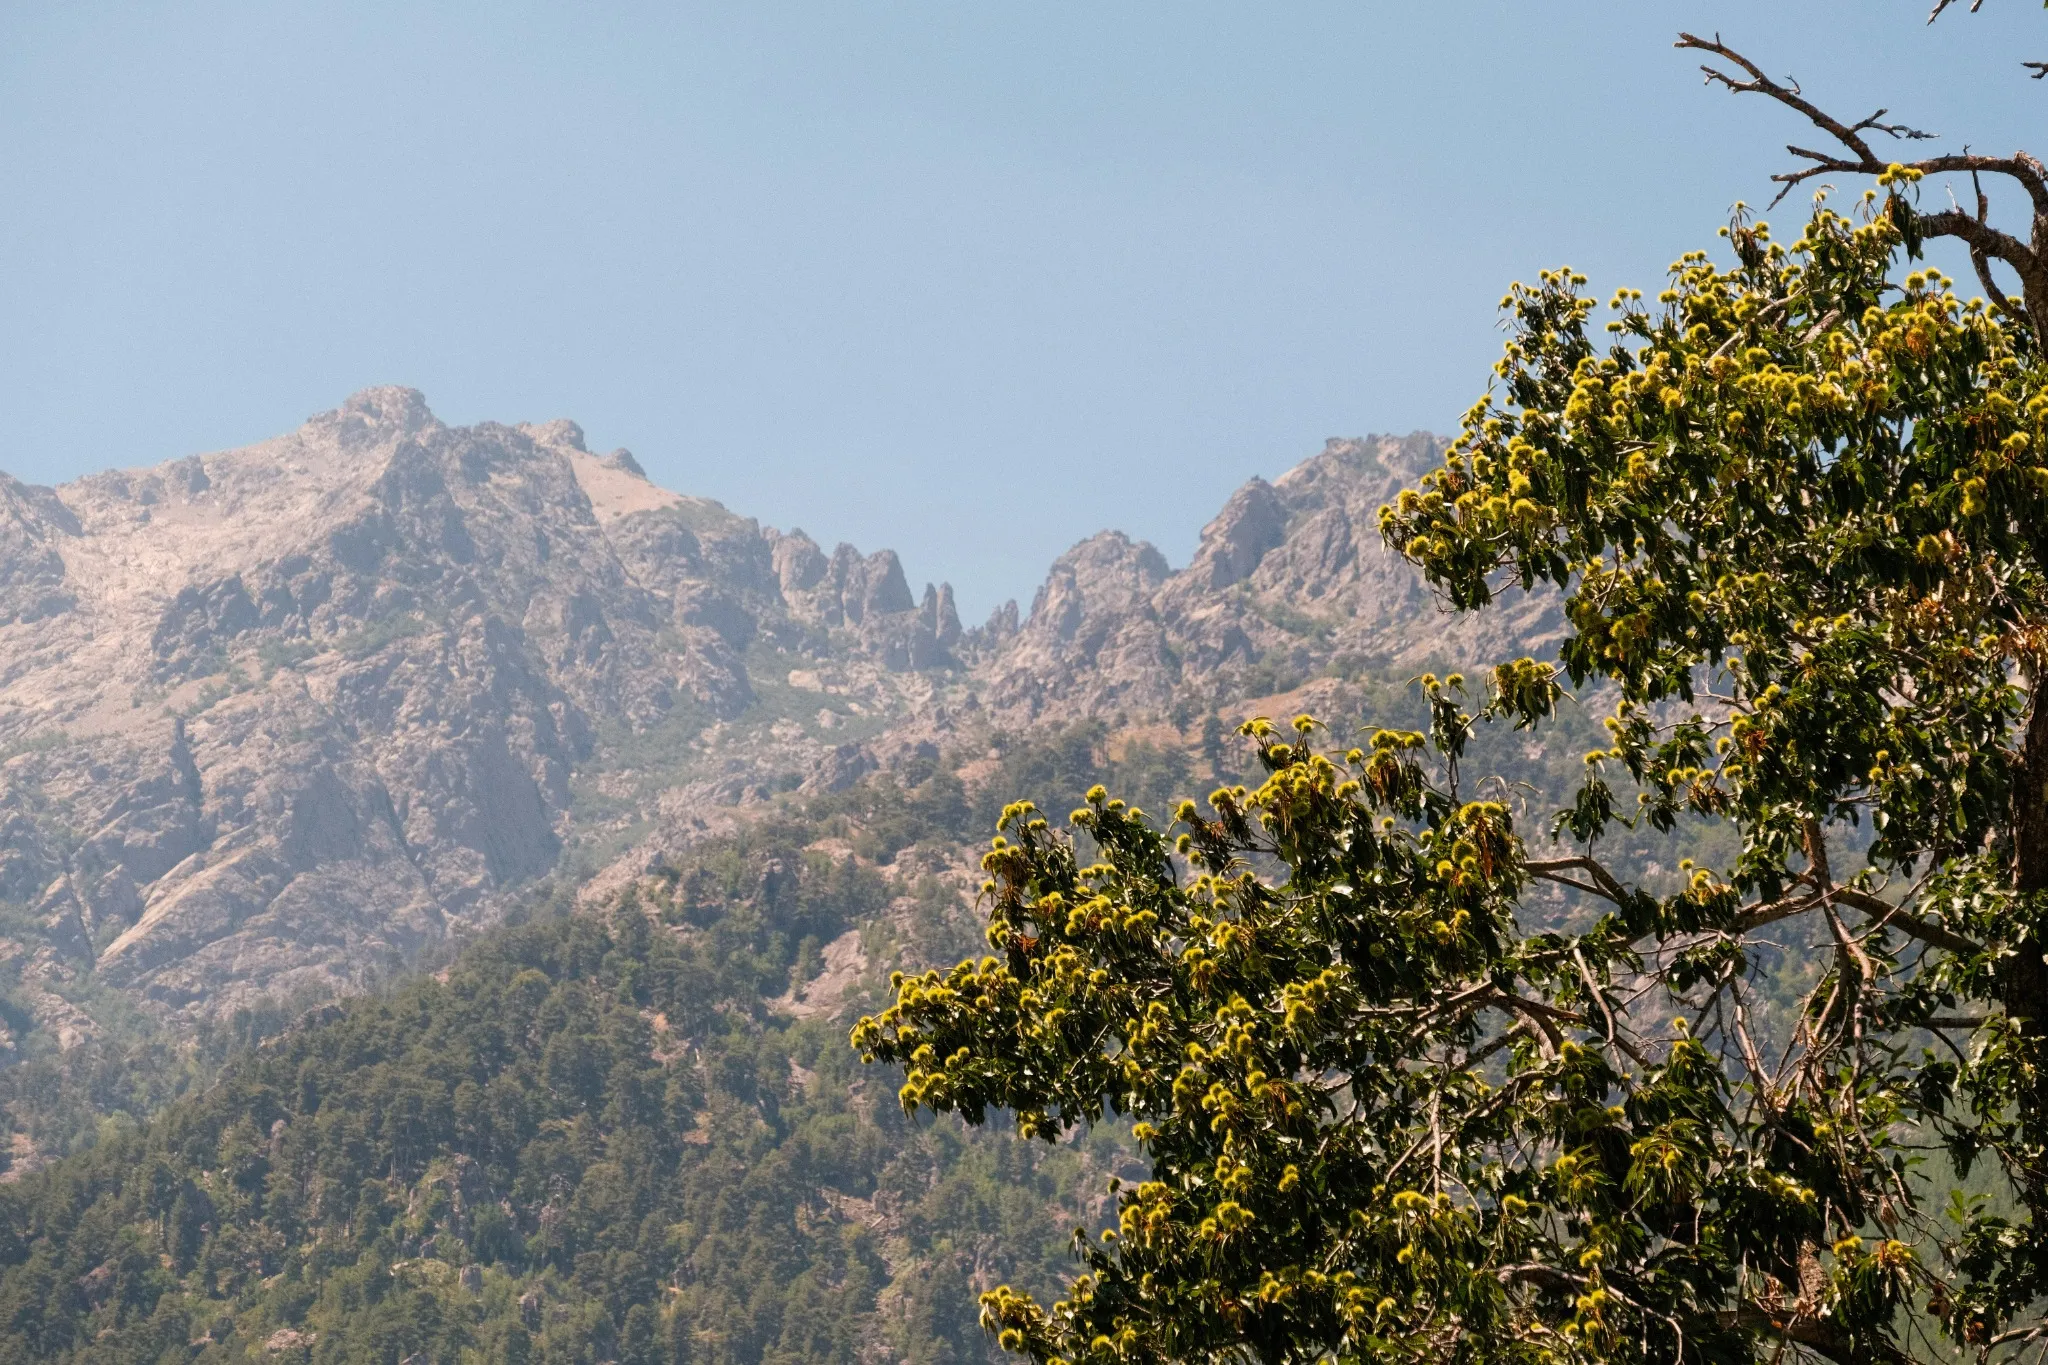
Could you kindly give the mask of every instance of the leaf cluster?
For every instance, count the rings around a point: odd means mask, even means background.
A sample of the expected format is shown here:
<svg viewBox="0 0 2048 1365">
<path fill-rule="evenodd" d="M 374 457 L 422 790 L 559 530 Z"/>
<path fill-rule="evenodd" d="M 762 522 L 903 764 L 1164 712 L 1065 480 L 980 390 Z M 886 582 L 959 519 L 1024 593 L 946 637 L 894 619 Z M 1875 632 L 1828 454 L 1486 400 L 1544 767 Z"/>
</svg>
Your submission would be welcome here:
<svg viewBox="0 0 2048 1365">
<path fill-rule="evenodd" d="M 898 981 L 895 1004 L 854 1031 L 864 1056 L 905 1066 L 904 1103 L 983 1118 L 1006 1109 L 1026 1135 L 1053 1138 L 1114 1113 L 1132 1117 L 1155 1165 L 1065 1296 L 1050 1307 L 1010 1290 L 984 1297 L 985 1321 L 1037 1360 L 1616 1360 L 1905 1359 L 2030 1340 L 2047 1277 L 2048 1127 L 2040 1022 L 2048 1017 L 2048 720 L 2032 761 L 2048 552 L 2048 386 L 2026 325 L 1900 259 L 1917 252 L 1909 167 L 1892 167 L 1851 216 L 1822 205 L 1789 247 L 1740 213 L 1727 231 L 1735 262 L 1688 254 L 1654 304 L 1622 290 L 1600 343 L 1581 275 L 1555 271 L 1504 299 L 1512 328 L 1493 393 L 1471 411 L 1442 465 L 1382 512 L 1385 535 L 1461 610 L 1483 610 L 1509 585 L 1560 592 L 1569 628 L 1554 665 L 1518 659 L 1491 672 L 1485 704 L 1468 712 L 1458 679 L 1423 678 L 1430 720 L 1340 754 L 1251 722 L 1265 781 L 1176 810 L 1177 838 L 1097 789 L 1061 832 L 1028 804 L 1009 808 L 987 859 L 990 957 Z M 1547 831 L 1519 829 L 1509 806 L 1461 797 L 1470 740 L 1485 727 L 1553 728 L 1559 700 L 1603 689 L 1618 700 Z M 1689 822 L 1726 826 L 1737 849 L 1723 866 L 1681 864 L 1679 886 L 1656 894 L 1599 855 L 1616 838 Z M 1605 912 L 1566 933 L 1528 929 L 1532 893 L 1562 887 Z M 1940 1197 L 1971 1169 L 2011 1192 L 2020 1220 Z M 1811 963 L 1800 999 L 1774 1011 L 1769 961 Z"/>
</svg>

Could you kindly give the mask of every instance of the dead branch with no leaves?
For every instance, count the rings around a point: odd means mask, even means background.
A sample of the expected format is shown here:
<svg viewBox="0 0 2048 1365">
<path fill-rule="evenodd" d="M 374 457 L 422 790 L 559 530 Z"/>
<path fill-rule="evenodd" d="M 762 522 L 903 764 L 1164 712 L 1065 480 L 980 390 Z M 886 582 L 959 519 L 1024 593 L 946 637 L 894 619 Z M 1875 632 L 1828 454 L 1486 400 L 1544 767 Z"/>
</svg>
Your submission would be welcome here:
<svg viewBox="0 0 2048 1365">
<path fill-rule="evenodd" d="M 1782 187 L 1773 205 L 1800 183 L 1825 174 L 1882 176 L 1894 163 L 1925 175 L 1970 174 L 1975 195 L 1975 213 L 1958 208 L 1913 216 L 1923 237 L 1952 237 L 1964 243 L 1990 302 L 2028 325 L 2037 345 L 2048 350 L 2048 165 L 2022 149 L 2008 156 L 1985 156 L 1965 151 L 1910 160 L 1880 157 L 1870 139 L 1877 134 L 1902 142 L 1932 140 L 1936 135 L 1896 122 L 1886 122 L 1886 108 L 1851 123 L 1829 114 L 1806 97 L 1796 81 L 1780 82 L 1769 77 L 1757 64 L 1720 41 L 1681 32 L 1675 46 L 1708 54 L 1719 61 L 1701 64 L 1705 79 L 1738 94 L 1760 94 L 1792 109 L 1839 144 L 1841 151 L 1815 150 L 1790 143 L 1786 150 L 1806 164 L 1770 177 Z M 1989 200 L 1980 183 L 1983 175 L 2002 176 L 2023 189 L 2032 208 L 2031 222 L 2024 237 L 1989 224 Z M 2021 299 L 2015 303 L 1995 282 L 1991 261 L 2004 261 L 2021 278 Z M 1943 0 L 1935 9 L 1936 16 L 1954 0 Z"/>
</svg>

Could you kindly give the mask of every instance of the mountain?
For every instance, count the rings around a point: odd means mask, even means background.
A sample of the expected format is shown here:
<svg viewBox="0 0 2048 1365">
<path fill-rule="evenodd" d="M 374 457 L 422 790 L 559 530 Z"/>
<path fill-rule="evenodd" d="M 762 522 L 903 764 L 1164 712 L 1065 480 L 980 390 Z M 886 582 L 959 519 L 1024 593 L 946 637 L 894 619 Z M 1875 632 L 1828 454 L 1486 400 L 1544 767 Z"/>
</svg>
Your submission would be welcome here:
<svg viewBox="0 0 2048 1365">
<path fill-rule="evenodd" d="M 1058 558 L 1019 631 L 980 668 L 990 708 L 1005 718 L 1096 715 L 1165 716 L 1177 706 L 1211 712 L 1295 687 L 1319 673 L 1341 679 L 1421 666 L 1435 660 L 1509 658 L 1561 638 L 1561 618 L 1549 597 L 1519 599 L 1484 617 L 1443 618 L 1417 573 L 1381 546 L 1377 510 L 1442 458 L 1442 442 L 1421 433 L 1402 439 L 1337 440 L 1272 483 L 1256 478 L 1237 491 L 1209 524 L 1188 567 L 1174 573 L 1154 546 L 1105 530 Z"/>
<path fill-rule="evenodd" d="M 0 898 L 25 908 L 29 922 L 13 948 L 34 988 L 91 975 L 163 1012 L 231 1008 L 263 993 L 345 990 L 457 929 L 492 923 L 514 889 L 553 869 L 568 831 L 573 779 L 608 726 L 629 732 L 741 714 L 753 700 L 742 654 L 759 631 L 831 630 L 852 663 L 925 664 L 958 635 L 917 612 L 894 555 L 835 554 L 646 483 L 628 455 L 590 456 L 575 426 L 446 428 L 411 391 L 373 389 L 277 441 L 146 470 L 98 474 L 56 490 L 0 485 L 8 514 L 0 544 L 0 731 L 9 747 L 0 809 Z M 41 992 L 30 997 L 39 1024 L 83 1033 L 93 1026 Z"/>
<path fill-rule="evenodd" d="M 0 1361 L 116 1365 L 245 1361 L 436 1365 L 737 1365 L 880 1361 L 962 1365 L 994 1355 L 975 1323 L 974 1291 L 998 1280 L 1049 1287 L 1064 1268 L 1066 1227 L 1099 1215 L 1091 1198 L 1113 1172 L 1136 1172 L 1110 1133 L 1058 1148 L 904 1118 L 885 1078 L 860 1076 L 841 1017 L 774 1007 L 804 942 L 835 935 L 882 908 L 884 881 L 851 859 L 804 851 L 797 828 L 778 822 L 734 841 L 714 840 L 674 874 L 595 913 L 546 913 L 473 942 L 448 970 L 330 1008 L 233 1061 L 215 1084 L 166 1108 L 146 1125 L 111 1124 L 92 1148 L 0 1189 Z"/>
<path fill-rule="evenodd" d="M 1541 646 L 1557 623 L 1541 598 L 1448 631 L 1413 573 L 1379 547 L 1377 507 L 1441 453 L 1430 436 L 1338 441 L 1270 484 L 1256 478 L 1230 498 L 1179 572 L 1151 546 L 1105 531 L 1060 556 L 1022 619 L 1013 605 L 964 630 L 945 585 L 913 592 L 897 554 L 821 545 L 649 483 L 629 453 L 591 454 L 575 424 L 445 426 L 413 390 L 367 390 L 287 435 L 249 447 L 39 489 L 0 476 L 0 977 L 1 1048 L 21 1056 L 74 1047 L 115 1027 L 189 1028 L 268 1001 L 328 999 L 397 973 L 423 951 L 485 929 L 552 872 L 611 889 L 766 810 L 788 790 L 825 795 L 945 751 L 972 760 L 1015 736 L 1088 721 L 1192 753 L 1197 719 L 1289 704 L 1355 709 L 1359 683 L 1440 658 L 1487 658 Z"/>
<path fill-rule="evenodd" d="M 977 853 L 1004 802 L 1023 797 L 1057 811 L 1098 779 L 1147 810 L 1247 774 L 1226 730 L 1244 715 L 1314 711 L 1334 728 L 1417 720 L 1412 675 L 1544 650 L 1561 625 L 1542 595 L 1454 622 L 1378 540 L 1378 506 L 1442 457 L 1431 436 L 1335 441 L 1281 477 L 1234 493 L 1178 571 L 1153 547 L 1108 530 L 1059 557 L 1030 605 L 963 629 L 946 586 L 913 590 L 896 553 L 822 546 L 649 483 L 629 453 L 592 454 L 574 423 L 448 428 L 408 389 L 375 389 L 271 442 L 45 489 L 0 479 L 0 1053 L 0 1121 L 0 1361 L 548 1362 L 731 1365 L 990 1360 L 972 1296 L 1000 1281 L 1047 1289 L 1069 1271 L 1065 1235 L 1104 1216 L 1106 1181 L 1144 1171 L 1116 1123 L 1049 1145 L 900 1115 L 889 1076 L 862 1073 L 843 1042 L 850 1018 L 881 1000 L 890 970 L 950 963 L 980 948 Z M 1472 764 L 1546 800 L 1598 727 L 1570 714 L 1548 736 L 1480 735 Z"/>
</svg>

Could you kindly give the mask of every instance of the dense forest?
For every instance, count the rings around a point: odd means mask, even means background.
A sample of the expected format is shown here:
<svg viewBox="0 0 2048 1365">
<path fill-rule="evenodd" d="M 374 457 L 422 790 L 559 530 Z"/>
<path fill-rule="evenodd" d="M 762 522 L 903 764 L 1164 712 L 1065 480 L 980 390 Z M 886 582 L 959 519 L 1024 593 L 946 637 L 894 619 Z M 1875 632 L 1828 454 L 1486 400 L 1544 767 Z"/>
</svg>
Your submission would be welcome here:
<svg viewBox="0 0 2048 1365">
<path fill-rule="evenodd" d="M 980 1353 L 967 1281 L 973 1276 L 1040 1277 L 1060 1246 L 1055 1210 L 1097 1158 L 1089 1149 L 1030 1155 L 1018 1144 L 905 1121 L 887 1088 L 857 1077 L 837 1018 L 793 1021 L 769 1013 L 801 949 L 880 907 L 882 883 L 849 861 L 805 854 L 781 829 L 709 852 L 655 901 L 628 895 L 604 917 L 548 911 L 473 946 L 450 971 L 336 1008 L 230 1064 L 218 1083 L 140 1127 L 115 1127 L 87 1152 L 0 1192 L 0 1358 L 107 1362 L 234 1359 L 259 1342 L 278 1360 L 798 1361 L 851 1359 L 865 1338 L 891 1340 L 905 1358 L 936 1360 Z"/>
<path fill-rule="evenodd" d="M 994 1352 L 976 1325 L 975 1292 L 999 1281 L 1050 1285 L 1066 1268 L 1068 1237 L 1130 1158 L 1113 1130 L 1051 1149 L 902 1115 L 887 1075 L 864 1074 L 844 1042 L 848 1014 L 873 1003 L 874 980 L 814 1014 L 785 1002 L 820 969 L 821 946 L 858 927 L 875 961 L 920 964 L 973 950 L 976 932 L 955 863 L 968 832 L 993 824 L 995 791 L 1073 792 L 1106 775 L 1164 802 L 1193 776 L 1184 754 L 1145 747 L 1111 761 L 1098 726 L 1008 745 L 994 771 L 970 791 L 951 760 L 919 760 L 844 793 L 786 805 L 739 836 L 705 845 L 602 906 L 578 906 L 565 877 L 515 924 L 467 945 L 447 967 L 278 1027 L 277 1011 L 246 1013 L 184 1052 L 147 1040 L 16 1068 L 7 1101 L 77 1153 L 0 1190 L 0 1360 L 103 1362 L 190 1360 L 651 1362 L 853 1360 L 867 1347 L 913 1361 L 983 1359 Z M 180 1083 L 192 1090 L 143 1122 L 128 1117 Z M 80 1124 L 93 1100 L 112 1119 Z"/>
</svg>

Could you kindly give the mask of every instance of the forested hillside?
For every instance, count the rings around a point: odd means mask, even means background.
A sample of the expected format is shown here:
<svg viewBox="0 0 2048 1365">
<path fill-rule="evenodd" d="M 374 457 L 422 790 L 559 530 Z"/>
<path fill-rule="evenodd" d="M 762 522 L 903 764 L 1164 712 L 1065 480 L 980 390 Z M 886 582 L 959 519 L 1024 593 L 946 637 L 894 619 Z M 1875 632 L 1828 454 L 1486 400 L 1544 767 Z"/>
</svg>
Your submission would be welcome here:
<svg viewBox="0 0 2048 1365">
<path fill-rule="evenodd" d="M 1113 1146 L 1048 1151 L 903 1119 L 888 1084 L 856 1075 L 837 1010 L 798 1020 L 770 1011 L 802 955 L 882 907 L 885 883 L 849 858 L 803 851 L 793 830 L 777 826 L 707 851 L 702 860 L 597 914 L 568 914 L 559 902 L 469 948 L 447 972 L 342 1006 L 233 1062 L 217 1084 L 141 1127 L 114 1127 L 89 1151 L 0 1192 L 0 1359 L 96 1362 L 243 1359 L 250 1351 L 282 1361 L 852 1361 L 868 1346 L 914 1361 L 980 1357 L 972 1290 L 996 1278 L 1044 1281 L 1061 1248 L 1064 1210 L 1102 1183 Z"/>
<path fill-rule="evenodd" d="M 966 830 L 992 822 L 995 791 L 1071 792 L 1104 775 L 1163 803 L 1191 777 L 1184 756 L 1151 750 L 1109 760 L 1100 726 L 1081 726 L 1013 746 L 971 791 L 950 762 L 930 762 L 835 795 L 785 801 L 783 811 L 636 882 L 606 904 L 577 909 L 569 885 L 535 900 L 521 922 L 471 943 L 445 970 L 333 1007 L 227 1061 L 219 1080 L 143 1124 L 109 1122 L 89 1149 L 0 1190 L 0 1359 L 109 1363 L 170 1360 L 709 1362 L 981 1359 L 994 1353 L 975 1323 L 974 1292 L 998 1282 L 1052 1284 L 1064 1268 L 1072 1225 L 1094 1218 L 1108 1176 L 1135 1172 L 1113 1129 L 1056 1149 L 903 1117 L 888 1077 L 863 1074 L 845 1044 L 847 1018 L 876 1000 L 880 969 L 821 984 L 823 946 L 858 938 L 857 961 L 948 961 L 976 945 L 951 858 Z"/>
<path fill-rule="evenodd" d="M 89 1148 L 0 1190 L 0 1359 L 105 1363 L 167 1360 L 713 1362 L 987 1359 L 996 1352 L 975 1323 L 975 1293 L 999 1283 L 1046 1288 L 1068 1273 L 1071 1229 L 1103 1218 L 1107 1180 L 1141 1173 L 1114 1125 L 1052 1147 L 901 1114 L 889 1073 L 863 1073 L 845 1043 L 848 1019 L 885 997 L 887 968 L 947 963 L 980 950 L 962 851 L 1018 795 L 1058 810 L 1100 779 L 1148 810 L 1241 774 L 1242 744 L 1127 742 L 1112 749 L 1106 726 L 1090 722 L 1003 742 L 993 759 L 917 758 L 835 793 L 783 797 L 768 814 L 580 908 L 566 879 L 436 973 L 336 1006 L 227 1059 L 217 1080 L 144 1123 L 106 1122 Z M 1569 716 L 1547 749 L 1499 727 L 1479 732 L 1474 756 L 1533 817 L 1578 759 L 1558 743 L 1594 723 Z M 1417 720 L 1413 689 L 1375 686 L 1368 704 Z M 144 1049 L 104 1068 L 137 1088 L 162 1049 Z M 1678 845 L 1648 837 L 1630 857 L 1649 867 Z"/>
</svg>

